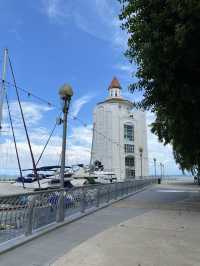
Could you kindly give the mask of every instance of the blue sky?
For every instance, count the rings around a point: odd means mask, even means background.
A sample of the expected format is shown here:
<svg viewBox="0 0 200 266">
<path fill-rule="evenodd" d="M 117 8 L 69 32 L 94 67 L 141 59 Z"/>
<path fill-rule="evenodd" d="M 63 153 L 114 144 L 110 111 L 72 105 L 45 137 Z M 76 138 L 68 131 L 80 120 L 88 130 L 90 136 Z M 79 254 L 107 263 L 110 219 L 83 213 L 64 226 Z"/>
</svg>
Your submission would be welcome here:
<svg viewBox="0 0 200 266">
<path fill-rule="evenodd" d="M 31 91 L 35 94 L 52 102 L 59 106 L 58 90 L 61 85 L 66 82 L 71 84 L 74 90 L 74 95 L 71 108 L 72 113 L 79 116 L 88 126 L 87 128 L 76 121 L 70 120 L 69 130 L 68 157 L 69 163 L 82 160 L 87 162 L 90 156 L 92 112 L 95 104 L 107 96 L 107 88 L 113 76 L 117 76 L 122 85 L 124 95 L 132 100 L 137 100 L 142 96 L 138 93 L 131 95 L 127 89 L 128 85 L 133 80 L 136 67 L 129 64 L 123 53 L 126 49 L 127 35 L 121 31 L 118 16 L 120 7 L 117 0 L 39 0 L 35 1 L 27 0 L 16 1 L 10 0 L 1 0 L 0 5 L 1 14 L 0 21 L 1 36 L 0 41 L 0 50 L 2 55 L 4 46 L 8 48 L 15 72 L 18 85 Z M 28 98 L 26 94 L 20 93 L 23 103 L 33 144 L 34 152 L 38 156 L 58 112 L 57 108 L 49 107 L 43 103 L 33 98 Z M 156 137 L 149 133 L 149 144 L 150 158 L 156 156 L 158 160 L 166 163 L 170 173 L 179 173 L 173 161 L 171 147 L 164 147 L 158 143 Z M 11 103 L 11 107 L 15 114 L 16 130 L 20 149 L 28 154 L 19 119 L 19 113 L 13 92 L 13 88 L 8 87 L 8 92 Z M 60 130 L 59 128 L 50 144 L 43 162 L 53 163 L 58 156 L 60 149 Z M 1 168 L 9 167 L 8 153 L 13 158 L 11 165 L 15 165 L 14 161 L 13 146 L 10 139 L 4 133 L 3 145 L 4 153 Z M 152 114 L 147 113 L 148 122 L 153 120 Z M 6 109 L 5 112 L 5 127 L 8 127 Z M 26 159 L 22 157 L 23 162 L 28 163 Z M 10 146 L 10 153 L 5 150 Z M 150 169 L 152 172 L 152 162 L 150 162 Z M 7 79 L 11 79 L 9 73 Z"/>
</svg>

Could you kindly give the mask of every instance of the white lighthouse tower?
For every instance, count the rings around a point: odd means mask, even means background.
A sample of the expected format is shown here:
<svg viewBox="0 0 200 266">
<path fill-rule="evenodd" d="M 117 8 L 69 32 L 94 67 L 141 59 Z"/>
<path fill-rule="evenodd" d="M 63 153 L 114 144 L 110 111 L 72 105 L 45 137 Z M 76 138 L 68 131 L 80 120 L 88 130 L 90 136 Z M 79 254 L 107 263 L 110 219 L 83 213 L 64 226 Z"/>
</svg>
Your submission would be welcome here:
<svg viewBox="0 0 200 266">
<path fill-rule="evenodd" d="M 93 118 L 94 124 L 94 129 L 92 151 L 91 155 L 93 164 L 97 160 L 101 162 L 104 166 L 104 170 L 114 172 L 119 182 L 125 179 L 141 178 L 148 175 L 148 164 L 147 141 L 147 134 L 145 113 L 139 110 L 134 109 L 134 104 L 128 100 L 124 99 L 121 95 L 121 87 L 118 80 L 114 77 L 108 89 L 109 95 L 105 101 L 98 103 L 94 110 Z"/>
</svg>

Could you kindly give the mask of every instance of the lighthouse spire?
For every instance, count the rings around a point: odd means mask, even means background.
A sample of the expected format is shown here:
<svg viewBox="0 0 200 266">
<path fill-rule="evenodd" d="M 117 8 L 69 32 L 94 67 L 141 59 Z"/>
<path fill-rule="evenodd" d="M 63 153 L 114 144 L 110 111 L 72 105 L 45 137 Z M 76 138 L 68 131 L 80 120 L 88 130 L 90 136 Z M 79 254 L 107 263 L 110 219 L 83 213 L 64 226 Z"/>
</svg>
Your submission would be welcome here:
<svg viewBox="0 0 200 266">
<path fill-rule="evenodd" d="M 109 93 L 109 97 L 113 98 L 120 97 L 120 95 L 121 87 L 119 82 L 117 78 L 115 77 L 113 77 L 113 78 L 109 87 L 108 86 Z"/>
</svg>

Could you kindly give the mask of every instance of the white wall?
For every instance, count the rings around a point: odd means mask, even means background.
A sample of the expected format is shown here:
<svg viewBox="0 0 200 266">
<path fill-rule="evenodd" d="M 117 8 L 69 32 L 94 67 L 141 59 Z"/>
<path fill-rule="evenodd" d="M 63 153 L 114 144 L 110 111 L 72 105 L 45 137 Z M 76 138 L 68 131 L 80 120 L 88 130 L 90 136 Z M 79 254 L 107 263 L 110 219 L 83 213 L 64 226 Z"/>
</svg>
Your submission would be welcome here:
<svg viewBox="0 0 200 266">
<path fill-rule="evenodd" d="M 130 111 L 130 106 L 127 102 L 117 103 L 111 103 L 106 101 L 98 105 L 95 108 L 93 116 L 94 125 L 95 125 L 93 141 L 92 156 L 92 163 L 96 160 L 100 160 L 104 166 L 104 169 L 110 171 L 114 171 L 119 181 L 125 179 L 125 163 L 124 140 L 124 123 L 133 123 L 135 130 L 135 137 L 134 141 L 135 149 L 135 164 L 136 176 L 140 176 L 141 172 L 140 167 L 139 147 L 143 147 L 143 175 L 148 176 L 148 166 L 147 137 L 146 124 L 145 113 L 140 111 Z M 133 114 L 133 118 L 129 116 Z"/>
</svg>

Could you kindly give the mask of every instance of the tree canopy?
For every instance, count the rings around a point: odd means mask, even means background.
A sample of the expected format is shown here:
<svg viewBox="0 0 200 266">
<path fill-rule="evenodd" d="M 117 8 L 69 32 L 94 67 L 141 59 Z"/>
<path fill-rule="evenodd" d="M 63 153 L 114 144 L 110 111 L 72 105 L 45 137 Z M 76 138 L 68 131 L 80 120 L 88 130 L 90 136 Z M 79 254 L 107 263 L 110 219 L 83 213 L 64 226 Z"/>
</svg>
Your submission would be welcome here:
<svg viewBox="0 0 200 266">
<path fill-rule="evenodd" d="M 130 91 L 140 90 L 144 90 L 144 98 L 140 104 L 143 108 L 152 110 L 156 116 L 155 122 L 152 125 L 152 132 L 156 134 L 161 142 L 165 144 L 172 144 L 175 159 L 183 171 L 187 170 L 200 173 L 200 0 L 118 0 L 121 4 L 121 9 L 120 18 L 122 22 L 122 28 L 128 32 L 129 36 L 126 54 L 131 63 L 136 62 L 138 67 L 136 75 L 138 82 L 130 85 Z"/>
</svg>

